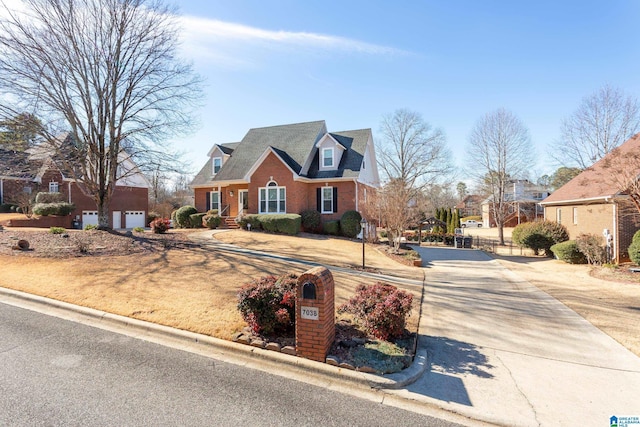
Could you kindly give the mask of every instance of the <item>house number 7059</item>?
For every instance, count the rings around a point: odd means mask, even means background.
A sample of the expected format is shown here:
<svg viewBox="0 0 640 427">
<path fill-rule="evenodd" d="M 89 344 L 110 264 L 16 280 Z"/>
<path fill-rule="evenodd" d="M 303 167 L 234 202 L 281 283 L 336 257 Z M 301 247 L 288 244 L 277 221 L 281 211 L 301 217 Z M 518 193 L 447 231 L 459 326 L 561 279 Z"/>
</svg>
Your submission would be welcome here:
<svg viewBox="0 0 640 427">
<path fill-rule="evenodd" d="M 308 307 L 302 306 L 301 309 L 301 318 L 304 319 L 315 320 L 319 320 L 319 309 L 315 307 Z"/>
</svg>

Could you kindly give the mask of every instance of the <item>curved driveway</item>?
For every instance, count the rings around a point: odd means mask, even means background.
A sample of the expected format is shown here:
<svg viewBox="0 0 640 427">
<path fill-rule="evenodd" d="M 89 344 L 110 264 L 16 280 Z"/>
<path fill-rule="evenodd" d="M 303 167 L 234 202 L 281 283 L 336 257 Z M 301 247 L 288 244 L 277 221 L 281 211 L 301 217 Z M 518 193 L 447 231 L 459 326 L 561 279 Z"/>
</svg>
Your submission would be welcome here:
<svg viewBox="0 0 640 427">
<path fill-rule="evenodd" d="M 428 340 L 430 368 L 414 385 L 398 393 L 410 398 L 431 403 L 473 418 L 506 425 L 607 426 L 611 415 L 640 415 L 640 359 L 632 353 L 558 301 L 517 276 L 484 253 L 476 250 L 428 247 L 415 247 L 421 254 L 426 273 L 427 288 L 419 332 Z"/>
</svg>

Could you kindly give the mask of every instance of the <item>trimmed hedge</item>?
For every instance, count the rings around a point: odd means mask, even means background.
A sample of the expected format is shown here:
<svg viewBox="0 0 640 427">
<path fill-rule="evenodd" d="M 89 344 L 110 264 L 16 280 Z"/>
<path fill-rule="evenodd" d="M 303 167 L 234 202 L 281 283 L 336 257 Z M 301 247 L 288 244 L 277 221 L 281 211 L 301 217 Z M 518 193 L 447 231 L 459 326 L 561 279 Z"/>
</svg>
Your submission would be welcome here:
<svg viewBox="0 0 640 427">
<path fill-rule="evenodd" d="M 38 204 L 60 203 L 65 201 L 64 195 L 59 192 L 40 192 L 36 194 L 35 203 Z"/>
<path fill-rule="evenodd" d="M 236 220 L 240 227 L 244 229 L 249 229 L 248 227 L 249 223 L 251 225 L 250 230 L 261 230 L 261 223 L 259 219 L 260 215 L 256 214 L 247 214 Z"/>
<path fill-rule="evenodd" d="M 175 212 L 175 221 L 174 226 L 181 228 L 189 228 L 190 224 L 190 216 L 197 213 L 197 211 L 195 207 L 187 205 L 180 208 Z"/>
<path fill-rule="evenodd" d="M 552 256 L 551 247 L 555 244 L 569 240 L 569 236 L 566 227 L 555 222 L 549 221 L 540 221 L 520 224 L 513 229 L 512 236 L 513 242 L 521 246 L 532 249 L 538 255 L 542 250 L 548 256 Z"/>
<path fill-rule="evenodd" d="M 34 205 L 33 210 L 34 214 L 41 216 L 47 216 L 51 215 L 64 216 L 68 215 L 75 209 L 75 205 L 69 203 L 63 202 L 57 203 L 38 203 Z"/>
<path fill-rule="evenodd" d="M 301 213 L 301 221 L 303 229 L 306 231 L 314 232 L 318 230 L 322 224 L 321 219 L 321 214 L 316 210 L 306 210 Z"/>
<path fill-rule="evenodd" d="M 360 232 L 361 228 L 360 221 L 363 219 L 360 213 L 354 210 L 344 212 L 340 220 L 340 228 L 343 235 L 350 238 L 355 238 Z"/>
<path fill-rule="evenodd" d="M 220 224 L 222 220 L 217 214 L 208 214 L 208 213 L 203 216 L 202 221 L 202 222 L 207 228 L 212 229 L 216 229 Z"/>
<path fill-rule="evenodd" d="M 640 266 L 640 229 L 633 235 L 632 242 L 628 249 L 628 253 L 631 261 Z"/>
<path fill-rule="evenodd" d="M 189 228 L 199 228 L 203 227 L 203 219 L 205 215 L 208 215 L 205 213 L 196 213 L 189 216 Z"/>
<path fill-rule="evenodd" d="M 550 247 L 550 249 L 557 259 L 564 261 L 571 264 L 583 264 L 587 263 L 587 259 L 583 253 L 578 250 L 577 244 L 575 240 L 569 240 L 564 242 L 558 243 Z"/>
<path fill-rule="evenodd" d="M 262 227 L 265 231 L 277 233 L 282 233 L 290 235 L 295 235 L 299 233 L 301 228 L 301 216 L 297 214 L 263 214 L 258 216 L 258 219 Z"/>
<path fill-rule="evenodd" d="M 332 235 L 336 235 L 336 236 L 340 234 L 340 222 L 336 220 L 330 220 L 332 221 L 327 221 L 323 223 L 323 233 L 326 234 Z"/>
</svg>

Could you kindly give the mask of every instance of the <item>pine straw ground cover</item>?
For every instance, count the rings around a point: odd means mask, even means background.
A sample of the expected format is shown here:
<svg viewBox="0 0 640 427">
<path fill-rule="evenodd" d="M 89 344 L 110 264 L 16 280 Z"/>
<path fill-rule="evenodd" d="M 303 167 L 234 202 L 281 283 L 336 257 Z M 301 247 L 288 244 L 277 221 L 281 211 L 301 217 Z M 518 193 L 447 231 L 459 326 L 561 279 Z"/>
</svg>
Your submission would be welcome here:
<svg viewBox="0 0 640 427">
<path fill-rule="evenodd" d="M 92 308 L 224 339 L 229 339 L 246 326 L 237 309 L 236 294 L 242 285 L 263 275 L 279 275 L 290 271 L 299 275 L 306 270 L 300 266 L 272 259 L 266 260 L 200 246 L 192 241 L 182 232 L 175 230 L 163 235 L 148 233 L 133 233 L 130 238 L 122 234 L 99 231 L 70 231 L 67 238 L 52 234 L 45 230 L 6 229 L 0 232 L 0 286 Z M 337 264 L 357 265 L 360 259 L 353 250 L 354 241 L 324 241 L 323 251 L 303 237 L 290 240 L 301 258 L 332 260 Z M 355 276 L 334 272 L 336 287 L 336 307 L 347 301 L 359 283 L 371 284 Z M 414 293 L 414 307 L 406 329 L 414 332 L 417 328 L 421 287 L 399 286 Z M 398 268 L 393 261 L 381 258 L 372 253 L 370 260 L 377 268 L 391 270 Z M 21 237 L 30 241 L 30 250 L 22 252 L 10 249 Z M 406 276 L 422 277 L 419 269 L 412 271 L 408 267 L 400 266 Z M 346 342 L 361 332 L 348 327 L 343 337 Z M 278 253 L 278 245 L 270 248 L 262 247 Z M 75 241 L 82 241 L 83 251 L 76 245 Z M 276 241 L 281 236 L 267 235 Z"/>
</svg>

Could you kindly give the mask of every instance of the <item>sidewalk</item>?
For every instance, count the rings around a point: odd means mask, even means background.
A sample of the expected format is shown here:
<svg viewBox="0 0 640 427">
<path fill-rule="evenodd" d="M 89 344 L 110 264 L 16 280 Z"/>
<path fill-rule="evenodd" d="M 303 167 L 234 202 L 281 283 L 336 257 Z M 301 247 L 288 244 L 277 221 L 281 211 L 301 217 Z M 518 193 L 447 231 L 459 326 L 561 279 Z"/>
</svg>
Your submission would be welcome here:
<svg viewBox="0 0 640 427">
<path fill-rule="evenodd" d="M 510 426 L 607 426 L 611 415 L 640 415 L 640 359 L 628 350 L 556 300 L 520 278 L 480 251 L 443 248 L 418 248 L 426 265 L 427 286 L 421 331 L 426 331 L 430 368 L 419 380 L 397 395 L 433 404 L 472 418 Z"/>
</svg>

